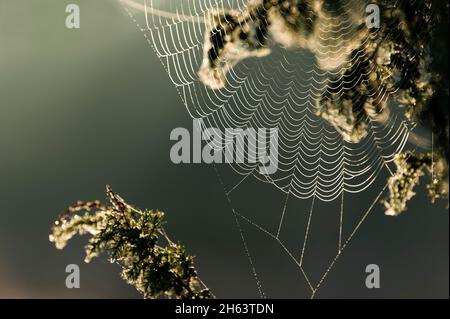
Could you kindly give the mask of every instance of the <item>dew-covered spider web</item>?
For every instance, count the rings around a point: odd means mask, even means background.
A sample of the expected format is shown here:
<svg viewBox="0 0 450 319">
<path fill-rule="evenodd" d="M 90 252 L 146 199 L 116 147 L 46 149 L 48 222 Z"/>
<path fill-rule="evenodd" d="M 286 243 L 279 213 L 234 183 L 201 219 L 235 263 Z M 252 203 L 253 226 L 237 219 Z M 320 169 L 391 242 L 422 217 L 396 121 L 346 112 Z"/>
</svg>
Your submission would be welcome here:
<svg viewBox="0 0 450 319">
<path fill-rule="evenodd" d="M 245 15 L 250 1 L 243 0 L 120 0 L 124 7 L 160 60 L 192 119 L 201 119 L 205 128 L 279 128 L 278 169 L 275 174 L 261 174 L 258 163 L 236 163 L 229 165 L 239 178 L 229 186 L 216 167 L 216 170 L 231 208 L 261 296 L 266 297 L 242 225 L 247 224 L 266 235 L 280 247 L 298 268 L 310 292 L 310 296 L 314 297 L 343 251 L 380 200 L 387 186 L 381 186 L 348 233 L 343 233 L 344 198 L 348 195 L 361 193 L 373 185 L 381 176 L 392 175 L 394 155 L 403 150 L 414 127 L 392 104 L 390 97 L 397 89 L 388 85 L 371 85 L 364 99 L 349 95 L 355 88 L 373 80 L 368 74 L 372 71 L 373 47 L 385 41 L 386 33 L 378 34 L 378 29 L 368 30 L 365 23 L 367 5 L 373 1 L 359 0 L 337 1 L 338 5 L 326 8 L 327 13 L 315 18 L 315 40 L 307 44 L 288 48 L 290 39 L 284 39 L 282 34 L 271 45 L 251 52 L 238 48 L 220 62 L 220 71 L 206 69 L 208 55 L 208 38 L 219 31 L 217 25 L 230 23 L 233 16 Z M 318 202 L 337 204 L 340 216 L 336 219 L 338 234 L 337 252 L 318 280 L 313 281 L 303 267 L 314 211 Z M 251 179 L 266 183 L 283 195 L 277 215 L 278 221 L 271 227 L 262 226 L 252 217 L 240 213 L 233 203 L 233 196 Z M 285 226 L 285 213 L 290 201 L 303 201 L 307 207 L 305 228 L 298 230 L 304 243 L 295 251 L 285 245 L 280 236 Z M 326 105 L 326 99 L 345 104 L 349 98 L 356 106 L 349 115 L 344 107 L 334 115 Z M 245 21 L 234 20 L 246 33 L 243 41 L 255 36 L 253 24 L 261 24 L 250 15 Z M 231 17 L 222 21 L 216 17 L 228 13 Z M 313 19 L 306 14 L 306 20 Z M 377 79 L 381 84 L 385 79 Z"/>
</svg>

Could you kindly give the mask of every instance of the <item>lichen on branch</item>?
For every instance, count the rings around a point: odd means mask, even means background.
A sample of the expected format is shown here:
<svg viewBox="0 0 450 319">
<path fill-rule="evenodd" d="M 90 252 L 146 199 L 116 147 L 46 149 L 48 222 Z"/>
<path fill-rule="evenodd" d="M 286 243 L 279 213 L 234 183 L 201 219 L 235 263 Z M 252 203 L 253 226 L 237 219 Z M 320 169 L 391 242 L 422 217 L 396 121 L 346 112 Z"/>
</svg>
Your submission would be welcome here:
<svg viewBox="0 0 450 319">
<path fill-rule="evenodd" d="M 109 205 L 103 205 L 100 201 L 86 202 L 79 201 L 75 206 L 71 207 L 60 216 L 52 228 L 52 233 L 49 238 L 59 250 L 64 248 L 69 240 L 77 234 L 82 235 L 87 234 L 91 235 L 86 248 L 86 257 L 84 261 L 88 262 L 102 253 L 106 253 L 110 262 L 119 264 L 122 268 L 121 275 L 126 282 L 134 286 L 146 298 L 156 298 L 205 299 L 213 297 L 210 291 L 201 281 L 194 266 L 193 257 L 188 254 L 183 245 L 171 241 L 164 230 L 164 213 L 157 210 L 140 210 L 128 204 L 107 185 L 106 189 Z"/>
</svg>

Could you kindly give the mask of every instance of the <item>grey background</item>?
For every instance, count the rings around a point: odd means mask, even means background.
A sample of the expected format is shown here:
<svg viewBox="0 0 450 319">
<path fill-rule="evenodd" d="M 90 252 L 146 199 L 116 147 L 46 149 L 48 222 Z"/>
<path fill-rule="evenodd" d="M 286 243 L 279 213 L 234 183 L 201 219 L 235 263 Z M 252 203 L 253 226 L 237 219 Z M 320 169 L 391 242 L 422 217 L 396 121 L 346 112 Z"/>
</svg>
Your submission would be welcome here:
<svg viewBox="0 0 450 319">
<path fill-rule="evenodd" d="M 176 127 L 191 127 L 191 121 L 161 64 L 118 2 L 111 0 L 76 0 L 81 9 L 81 30 L 67 30 L 64 25 L 66 0 L 0 0 L 0 297 L 55 298 L 140 298 L 139 294 L 118 277 L 119 269 L 100 258 L 89 264 L 83 264 L 85 238 L 77 238 L 63 251 L 56 250 L 48 240 L 51 225 L 58 213 L 78 199 L 104 199 L 104 185 L 109 182 L 119 194 L 138 207 L 159 208 L 167 212 L 167 229 L 172 238 L 184 243 L 195 257 L 201 276 L 218 297 L 260 297 L 233 215 L 213 167 L 205 165 L 173 165 L 169 159 L 169 132 Z M 431 206 L 423 190 L 411 203 L 408 213 L 398 218 L 385 218 L 381 205 L 377 205 L 329 275 L 317 294 L 319 298 L 449 298 L 449 237 L 448 208 L 444 202 Z M 299 271 L 273 241 L 249 224 L 241 223 L 264 292 L 268 297 L 307 298 L 309 293 Z M 318 281 L 337 251 L 339 203 L 330 204 L 318 203 L 314 210 L 311 235 L 305 255 L 304 267 L 314 283 Z M 285 198 L 271 187 L 249 179 L 231 197 L 235 209 L 272 231 L 276 230 Z M 298 258 L 303 243 L 304 227 L 310 208 L 310 201 L 291 200 L 288 206 L 282 240 Z M 381 189 L 385 175 L 369 191 L 358 195 L 345 195 L 344 235 L 348 236 L 356 223 Z M 364 285 L 366 264 L 376 263 L 382 268 L 381 290 L 367 290 Z M 65 266 L 71 262 L 81 266 L 81 289 L 65 289 Z M 224 167 L 219 167 L 227 186 L 237 179 Z"/>
</svg>

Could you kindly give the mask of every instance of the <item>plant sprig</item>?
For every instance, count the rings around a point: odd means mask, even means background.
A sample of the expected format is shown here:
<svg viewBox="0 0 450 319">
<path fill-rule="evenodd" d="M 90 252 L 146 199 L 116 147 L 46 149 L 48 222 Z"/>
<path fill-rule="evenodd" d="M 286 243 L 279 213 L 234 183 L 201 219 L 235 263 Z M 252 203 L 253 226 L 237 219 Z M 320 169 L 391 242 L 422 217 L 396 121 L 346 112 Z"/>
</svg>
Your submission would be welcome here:
<svg viewBox="0 0 450 319">
<path fill-rule="evenodd" d="M 63 249 L 71 238 L 77 234 L 82 235 L 90 233 L 91 237 L 85 248 L 86 252 L 85 262 L 89 262 L 103 252 L 107 254 L 110 261 L 118 264 L 122 267 L 121 276 L 126 282 L 132 285 L 147 298 L 207 299 L 213 297 L 210 291 L 201 281 L 194 266 L 193 257 L 187 254 L 184 246 L 169 239 L 163 227 L 164 223 L 164 213 L 157 210 L 139 210 L 126 203 L 121 197 L 113 192 L 110 186 L 106 186 L 106 192 L 110 205 L 104 205 L 100 201 L 86 202 L 81 201 L 61 214 L 52 228 L 52 234 L 48 237 L 58 249 Z"/>
</svg>

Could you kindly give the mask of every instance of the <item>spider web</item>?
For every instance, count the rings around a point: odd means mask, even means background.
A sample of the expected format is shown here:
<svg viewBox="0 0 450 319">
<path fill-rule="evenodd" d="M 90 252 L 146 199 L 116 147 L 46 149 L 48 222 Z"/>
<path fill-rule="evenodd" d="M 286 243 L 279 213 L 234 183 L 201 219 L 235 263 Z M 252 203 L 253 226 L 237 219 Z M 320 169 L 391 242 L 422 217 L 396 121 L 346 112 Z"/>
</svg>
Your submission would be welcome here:
<svg viewBox="0 0 450 319">
<path fill-rule="evenodd" d="M 342 75 L 348 65 L 332 71 L 323 71 L 312 53 L 303 49 L 287 49 L 280 46 L 273 47 L 270 56 L 244 60 L 236 65 L 230 65 L 224 88 L 212 90 L 199 80 L 198 72 L 203 60 L 205 36 L 207 30 L 214 30 L 215 25 L 211 18 L 211 12 L 224 12 L 229 9 L 244 11 L 248 0 L 120 0 L 130 17 L 136 24 L 161 61 L 178 92 L 190 116 L 194 119 L 201 119 L 205 128 L 240 128 L 259 127 L 279 129 L 279 160 L 278 171 L 272 175 L 260 174 L 258 164 L 234 163 L 230 166 L 241 178 L 232 185 L 226 185 L 216 166 L 216 171 L 231 209 L 261 297 L 266 297 L 243 231 L 243 223 L 247 223 L 276 242 L 299 268 L 313 298 L 340 256 L 379 201 L 387 186 L 383 187 L 346 238 L 343 233 L 344 198 L 346 193 L 359 193 L 370 187 L 383 171 L 392 175 L 391 163 L 395 155 L 404 149 L 414 125 L 410 123 L 400 114 L 393 113 L 383 122 L 366 119 L 368 135 L 359 143 L 351 143 L 345 140 L 340 132 L 327 121 L 317 115 L 317 99 L 328 90 L 335 92 L 340 96 L 357 84 L 353 81 L 347 82 Z M 313 284 L 303 266 L 316 201 L 333 202 L 340 199 L 339 237 L 338 251 L 318 282 Z M 285 194 L 280 220 L 274 229 L 269 230 L 248 217 L 240 214 L 234 206 L 231 197 L 251 177 L 272 185 Z M 300 254 L 292 252 L 282 241 L 280 235 L 285 223 L 284 219 L 288 201 L 292 199 L 313 200 L 309 212 Z M 341 55 L 357 36 L 348 15 L 325 19 L 321 26 L 321 35 L 329 40 L 319 44 L 319 54 Z M 343 7 L 345 13 L 356 9 L 363 13 L 369 1 L 361 0 L 348 0 Z M 388 102 L 389 93 L 381 89 L 373 95 L 382 109 Z M 351 61 L 350 65 L 361 63 L 367 58 L 362 51 Z M 377 36 L 375 32 L 362 40 L 362 44 L 370 45 L 371 36 Z"/>
</svg>

